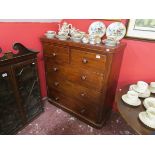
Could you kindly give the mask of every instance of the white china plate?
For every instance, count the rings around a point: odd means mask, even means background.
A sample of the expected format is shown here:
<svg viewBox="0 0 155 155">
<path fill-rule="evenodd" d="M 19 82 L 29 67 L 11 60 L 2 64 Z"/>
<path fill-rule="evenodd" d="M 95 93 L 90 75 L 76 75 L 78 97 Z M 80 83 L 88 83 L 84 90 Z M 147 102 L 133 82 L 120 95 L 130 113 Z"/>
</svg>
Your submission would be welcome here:
<svg viewBox="0 0 155 155">
<path fill-rule="evenodd" d="M 121 39 L 125 36 L 126 32 L 126 28 L 124 24 L 120 22 L 115 22 L 111 24 L 110 24 L 107 29 L 106 32 L 106 34 L 107 38 L 112 37 L 110 38 L 115 38 L 116 41 L 122 40 Z"/>
<path fill-rule="evenodd" d="M 91 35 L 98 35 L 99 37 L 103 37 L 106 31 L 106 27 L 104 23 L 99 21 L 95 21 L 97 22 L 94 22 L 90 25 L 88 31 L 90 36 Z"/>
<path fill-rule="evenodd" d="M 151 107 L 155 108 L 155 97 L 148 97 L 150 98 L 146 98 L 143 102 L 144 107 L 147 109 L 150 107 Z"/>
<path fill-rule="evenodd" d="M 142 123 L 151 128 L 155 129 L 155 121 L 153 118 L 152 120 L 150 119 L 149 118 L 146 112 L 140 112 L 139 114 L 139 118 Z"/>
<path fill-rule="evenodd" d="M 139 106 L 141 104 L 141 100 L 138 98 L 136 103 L 131 102 L 127 97 L 127 94 L 126 94 L 122 96 L 122 100 L 127 104 L 133 106 Z"/>
</svg>

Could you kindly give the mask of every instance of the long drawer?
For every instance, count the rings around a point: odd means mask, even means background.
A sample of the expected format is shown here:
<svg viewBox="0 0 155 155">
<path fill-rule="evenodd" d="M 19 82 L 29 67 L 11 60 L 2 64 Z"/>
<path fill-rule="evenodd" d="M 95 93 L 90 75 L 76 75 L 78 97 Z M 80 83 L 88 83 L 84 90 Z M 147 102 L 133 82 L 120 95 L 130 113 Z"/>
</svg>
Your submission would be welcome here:
<svg viewBox="0 0 155 155">
<path fill-rule="evenodd" d="M 98 92 L 82 86 L 71 82 L 67 80 L 64 80 L 60 78 L 51 77 L 53 78 L 47 78 L 47 81 L 48 87 L 55 89 L 69 97 L 77 99 L 83 102 L 88 102 L 90 104 L 98 104 L 98 106 L 101 102 L 100 103 L 101 97 L 102 95 L 103 97 L 103 93 Z"/>
<path fill-rule="evenodd" d="M 49 95 L 50 99 L 59 104 L 59 105 L 64 107 L 77 114 L 77 115 L 81 115 L 87 119 L 92 121 L 96 123 L 97 123 L 97 120 L 99 120 L 101 114 L 101 110 L 100 106 L 94 104 L 90 105 L 89 103 L 85 102 L 81 102 L 81 101 L 65 95 L 61 92 L 58 91 L 58 90 L 51 88 L 48 89 L 49 92 L 48 97 Z"/>
<path fill-rule="evenodd" d="M 45 44 L 43 48 L 44 48 L 45 63 L 47 63 L 51 61 L 57 63 L 61 64 L 65 63 L 69 63 L 69 48 L 67 47 L 61 46 L 57 46 L 46 44 Z"/>
<path fill-rule="evenodd" d="M 105 72 L 106 62 L 106 55 L 104 55 L 93 53 L 88 52 L 76 49 L 71 49 L 71 64 L 73 65 L 77 68 L 85 68 L 86 70 L 90 70 L 94 72 L 104 73 Z"/>
<path fill-rule="evenodd" d="M 48 76 L 48 78 L 56 78 L 54 79 L 62 78 L 66 79 L 72 82 L 83 86 L 88 88 L 93 89 L 97 91 L 103 91 L 104 81 L 104 75 L 103 73 L 99 73 L 88 71 L 84 69 L 71 67 L 68 65 L 64 66 L 50 63 L 46 69 Z"/>
</svg>

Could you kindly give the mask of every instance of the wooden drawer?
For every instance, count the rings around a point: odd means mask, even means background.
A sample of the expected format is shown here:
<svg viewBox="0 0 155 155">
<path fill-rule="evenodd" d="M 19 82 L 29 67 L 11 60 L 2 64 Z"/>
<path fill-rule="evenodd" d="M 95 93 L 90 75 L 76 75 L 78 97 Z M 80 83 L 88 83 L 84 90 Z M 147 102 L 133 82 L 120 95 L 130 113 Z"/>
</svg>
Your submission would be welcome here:
<svg viewBox="0 0 155 155">
<path fill-rule="evenodd" d="M 60 78 L 56 77 L 57 78 L 53 77 L 51 78 L 47 78 L 47 83 L 49 87 L 55 89 L 69 97 L 77 99 L 83 102 L 89 103 L 90 105 L 94 103 L 99 105 L 101 102 L 101 100 L 103 93 L 98 92 L 93 90 L 90 90 L 90 89 L 73 83 L 66 80 L 64 80 Z"/>
<path fill-rule="evenodd" d="M 63 63 L 69 63 L 69 48 L 67 47 L 61 46 L 57 46 L 46 44 L 44 45 L 44 49 L 45 63 L 49 64 L 48 63 L 54 62 L 62 64 Z"/>
<path fill-rule="evenodd" d="M 78 69 L 69 67 L 70 66 L 65 66 L 65 67 L 60 65 L 54 64 L 50 64 L 52 65 L 48 66 L 46 70 L 47 72 L 48 77 L 52 79 L 53 78 L 63 78 L 75 83 L 91 89 L 93 89 L 97 91 L 103 91 L 104 81 L 104 74 L 100 74 L 95 72 L 90 72 L 86 70 L 82 69 Z"/>
<path fill-rule="evenodd" d="M 105 71 L 106 57 L 105 55 L 97 54 L 93 53 L 80 50 L 76 49 L 71 49 L 71 64 L 75 66 L 77 67 L 75 68 L 81 68 L 81 67 L 94 72 L 98 72 L 103 73 Z"/>
<path fill-rule="evenodd" d="M 49 88 L 48 91 L 49 92 L 48 95 L 52 101 L 57 102 L 57 103 L 64 108 L 65 108 L 78 115 L 81 115 L 87 119 L 92 121 L 96 123 L 100 120 L 99 117 L 100 119 L 101 110 L 100 106 L 96 105 L 95 104 L 91 105 L 85 102 L 81 102 L 81 101 L 67 96 L 56 90 L 52 88 Z"/>
</svg>

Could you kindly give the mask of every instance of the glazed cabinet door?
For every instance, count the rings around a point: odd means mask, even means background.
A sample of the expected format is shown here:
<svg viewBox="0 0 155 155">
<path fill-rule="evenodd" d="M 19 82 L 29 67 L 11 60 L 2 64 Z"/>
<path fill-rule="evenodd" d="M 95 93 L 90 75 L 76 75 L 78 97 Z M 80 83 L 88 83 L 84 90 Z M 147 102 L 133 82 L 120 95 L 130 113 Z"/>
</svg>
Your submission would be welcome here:
<svg viewBox="0 0 155 155">
<path fill-rule="evenodd" d="M 41 98 L 40 91 L 39 82 L 36 67 L 36 60 L 29 60 L 18 64 L 14 66 L 14 70 L 16 78 L 17 84 L 18 89 L 21 100 L 21 103 L 24 109 L 25 114 L 28 121 L 32 119 L 36 116 L 43 111 L 43 107 L 41 102 Z"/>
<path fill-rule="evenodd" d="M 11 69 L 10 67 L 0 67 L 0 134 L 11 134 L 13 133 L 22 126 L 22 117 L 21 117 L 19 108 L 15 97 L 16 95 L 16 91 L 14 90 L 14 86 Z"/>
</svg>

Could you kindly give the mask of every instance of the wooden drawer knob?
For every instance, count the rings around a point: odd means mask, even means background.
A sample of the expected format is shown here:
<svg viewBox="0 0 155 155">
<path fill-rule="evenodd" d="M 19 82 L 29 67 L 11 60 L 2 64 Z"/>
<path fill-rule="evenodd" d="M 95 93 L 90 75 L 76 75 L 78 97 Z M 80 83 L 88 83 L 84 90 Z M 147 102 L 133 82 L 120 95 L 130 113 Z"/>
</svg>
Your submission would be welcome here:
<svg viewBox="0 0 155 155">
<path fill-rule="evenodd" d="M 55 97 L 55 101 L 58 101 L 60 98 L 59 97 Z"/>
<path fill-rule="evenodd" d="M 86 76 L 82 75 L 84 76 L 81 76 L 81 78 L 82 80 L 86 80 Z"/>
<path fill-rule="evenodd" d="M 59 82 L 54 82 L 54 85 L 57 86 L 59 85 Z"/>
<path fill-rule="evenodd" d="M 52 53 L 52 55 L 54 58 L 57 54 L 56 53 Z"/>
<path fill-rule="evenodd" d="M 58 71 L 58 68 L 54 67 L 53 70 L 54 72 Z"/>
<path fill-rule="evenodd" d="M 82 93 L 80 94 L 82 97 L 86 96 L 86 93 Z"/>
<path fill-rule="evenodd" d="M 84 64 L 88 63 L 88 60 L 85 58 L 84 57 L 82 61 Z"/>
</svg>

